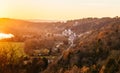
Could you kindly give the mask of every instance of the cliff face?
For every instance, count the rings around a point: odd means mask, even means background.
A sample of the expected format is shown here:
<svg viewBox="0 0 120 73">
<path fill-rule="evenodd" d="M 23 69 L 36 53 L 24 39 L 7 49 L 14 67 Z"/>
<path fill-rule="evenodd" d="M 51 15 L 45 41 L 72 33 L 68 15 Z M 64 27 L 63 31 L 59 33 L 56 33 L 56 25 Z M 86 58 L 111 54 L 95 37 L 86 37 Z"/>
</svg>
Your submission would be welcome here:
<svg viewBox="0 0 120 73">
<path fill-rule="evenodd" d="M 79 40 L 79 45 L 78 45 L 72 49 L 66 50 L 63 52 L 62 56 L 59 57 L 54 63 L 50 64 L 46 70 L 42 73 L 119 73 L 120 71 L 120 54 L 119 56 L 120 50 L 120 22 L 118 21 L 113 21 L 112 23 L 108 24 L 107 23 L 102 27 L 93 31 L 92 33 L 88 35 L 84 38 L 81 37 L 82 40 Z"/>
</svg>

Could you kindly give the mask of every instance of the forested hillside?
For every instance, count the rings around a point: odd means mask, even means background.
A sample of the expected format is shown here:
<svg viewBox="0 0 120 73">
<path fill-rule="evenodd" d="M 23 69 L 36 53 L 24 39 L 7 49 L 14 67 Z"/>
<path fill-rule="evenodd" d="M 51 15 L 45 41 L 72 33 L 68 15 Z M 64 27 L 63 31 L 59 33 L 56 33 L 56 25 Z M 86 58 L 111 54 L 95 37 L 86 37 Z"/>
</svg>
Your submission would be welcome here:
<svg viewBox="0 0 120 73">
<path fill-rule="evenodd" d="M 48 67 L 43 73 L 75 73 L 119 73 L 120 71 L 120 55 L 119 57 L 120 49 L 120 21 L 115 21 L 117 22 L 109 23 L 111 24 L 107 23 L 106 22 L 105 26 L 93 31 L 92 33 L 87 36 L 89 37 L 84 38 L 80 38 L 83 39 L 79 41 L 79 45 L 76 46 L 76 47 L 65 50 L 61 56 L 54 62 L 48 66 Z"/>
</svg>

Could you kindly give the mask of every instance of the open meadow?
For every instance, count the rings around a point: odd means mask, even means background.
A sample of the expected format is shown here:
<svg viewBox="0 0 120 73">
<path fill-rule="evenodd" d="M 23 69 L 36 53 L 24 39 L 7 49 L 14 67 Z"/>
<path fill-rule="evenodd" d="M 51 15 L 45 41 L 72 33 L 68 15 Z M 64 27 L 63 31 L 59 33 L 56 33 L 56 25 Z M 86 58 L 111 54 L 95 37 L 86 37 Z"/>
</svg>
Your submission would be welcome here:
<svg viewBox="0 0 120 73">
<path fill-rule="evenodd" d="M 22 42 L 0 42 L 0 51 L 1 49 L 0 54 L 4 52 L 8 53 L 6 55 L 11 52 L 15 52 L 13 53 L 15 54 L 20 57 L 20 56 L 24 55 L 24 48 L 23 50 L 24 46 L 24 43 Z"/>
</svg>

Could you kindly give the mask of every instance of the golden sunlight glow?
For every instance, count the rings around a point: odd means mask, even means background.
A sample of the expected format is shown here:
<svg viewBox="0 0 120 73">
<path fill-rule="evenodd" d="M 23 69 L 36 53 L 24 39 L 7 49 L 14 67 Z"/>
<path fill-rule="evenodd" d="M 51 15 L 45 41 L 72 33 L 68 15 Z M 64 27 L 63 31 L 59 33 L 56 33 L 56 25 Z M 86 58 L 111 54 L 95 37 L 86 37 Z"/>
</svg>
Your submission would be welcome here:
<svg viewBox="0 0 120 73">
<path fill-rule="evenodd" d="M 3 8 L 4 10 L 2 2 L 0 0 L 0 17 L 3 13 Z"/>
<path fill-rule="evenodd" d="M 0 33 L 0 39 L 2 39 L 11 38 L 15 36 L 12 34 Z"/>
<path fill-rule="evenodd" d="M 0 0 L 0 15 L 1 19 L 3 17 L 9 18 L 22 19 L 34 19 L 51 20 L 67 20 L 83 18 L 88 17 L 109 17 L 120 16 L 120 8 L 119 10 L 120 6 L 120 0 L 108 0 L 110 1 L 106 0 Z"/>
<path fill-rule="evenodd" d="M 7 16 L 7 5 L 6 1 L 2 0 L 0 0 L 0 17 L 4 17 Z"/>
</svg>

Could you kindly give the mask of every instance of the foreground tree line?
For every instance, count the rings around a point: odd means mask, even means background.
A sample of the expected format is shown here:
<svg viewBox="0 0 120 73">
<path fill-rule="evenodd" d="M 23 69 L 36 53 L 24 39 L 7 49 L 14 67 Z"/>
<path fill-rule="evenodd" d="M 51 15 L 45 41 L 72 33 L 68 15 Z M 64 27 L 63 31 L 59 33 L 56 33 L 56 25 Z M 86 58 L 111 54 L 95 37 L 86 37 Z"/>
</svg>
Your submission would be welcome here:
<svg viewBox="0 0 120 73">
<path fill-rule="evenodd" d="M 41 58 L 40 57 L 38 58 L 34 57 L 30 57 L 24 54 L 20 53 L 20 48 L 19 48 L 14 45 L 7 44 L 10 46 L 6 48 L 2 47 L 0 47 L 0 51 L 1 49 L 0 54 L 0 73 L 40 73 L 38 72 L 45 70 L 48 65 L 48 61 L 45 57 Z"/>
</svg>

